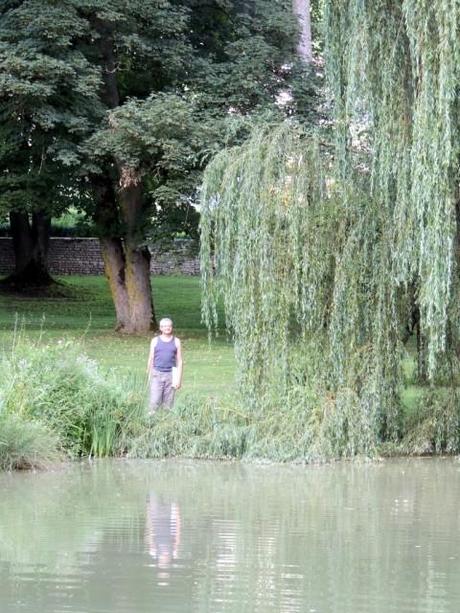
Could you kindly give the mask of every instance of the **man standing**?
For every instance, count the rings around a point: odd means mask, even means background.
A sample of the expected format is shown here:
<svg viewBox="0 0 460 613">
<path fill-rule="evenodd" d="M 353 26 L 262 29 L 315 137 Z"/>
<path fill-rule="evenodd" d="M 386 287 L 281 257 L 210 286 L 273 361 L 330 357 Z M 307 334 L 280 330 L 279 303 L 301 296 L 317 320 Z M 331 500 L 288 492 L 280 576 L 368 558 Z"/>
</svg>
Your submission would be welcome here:
<svg viewBox="0 0 460 613">
<path fill-rule="evenodd" d="M 160 335 L 153 338 L 151 342 L 147 368 L 150 389 L 149 406 L 149 412 L 153 413 L 161 406 L 168 408 L 172 407 L 174 400 L 175 391 L 181 387 L 183 363 L 182 356 L 181 344 L 179 339 L 173 335 L 173 323 L 171 319 L 167 318 L 162 318 L 159 325 L 160 331 Z"/>
</svg>

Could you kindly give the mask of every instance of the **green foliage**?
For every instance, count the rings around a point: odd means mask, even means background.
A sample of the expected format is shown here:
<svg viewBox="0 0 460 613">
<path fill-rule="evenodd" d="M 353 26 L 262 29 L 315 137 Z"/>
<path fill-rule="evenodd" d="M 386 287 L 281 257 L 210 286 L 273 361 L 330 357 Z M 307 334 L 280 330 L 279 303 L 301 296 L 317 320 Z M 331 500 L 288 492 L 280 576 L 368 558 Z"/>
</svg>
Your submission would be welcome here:
<svg viewBox="0 0 460 613">
<path fill-rule="evenodd" d="M 116 159 L 127 168 L 131 169 L 145 182 L 146 221 L 144 233 L 151 240 L 166 237 L 172 238 L 179 230 L 191 235 L 196 234 L 197 214 L 191 203 L 204 164 L 214 150 L 223 130 L 222 121 L 211 120 L 185 95 L 160 93 L 154 94 L 143 100 L 131 99 L 109 113 L 106 124 L 84 145 L 92 159 L 102 167 L 112 159 Z"/>
<path fill-rule="evenodd" d="M 247 113 L 257 108 L 272 105 L 277 93 L 288 87 L 292 80 L 292 70 L 296 62 L 297 25 L 290 0 L 255 0 L 249 3 L 225 1 L 221 2 L 213 1 L 204 3 L 200 0 L 192 0 L 190 17 L 192 28 L 191 41 L 197 54 L 196 73 L 190 83 L 191 89 L 201 97 L 208 108 L 218 112 L 230 109 L 234 112 Z"/>
<path fill-rule="evenodd" d="M 96 229 L 90 217 L 76 207 L 69 207 L 69 209 L 62 215 L 58 218 L 52 219 L 50 234 L 52 236 L 64 236 L 87 237 L 94 237 L 96 234 Z"/>
<path fill-rule="evenodd" d="M 105 119 L 83 148 L 91 161 L 92 170 L 102 169 L 114 159 L 132 169 L 144 184 L 143 233 L 156 238 L 182 231 L 192 234 L 196 232 L 198 216 L 193 206 L 202 171 L 209 158 L 226 142 L 241 142 L 248 134 L 249 114 L 260 115 L 269 108 L 273 110 L 276 95 L 292 81 L 293 71 L 281 67 L 294 63 L 296 27 L 288 2 L 284 0 L 269 3 L 264 0 L 254 2 L 253 10 L 237 2 L 197 2 L 163 4 L 161 9 L 167 21 L 159 20 L 152 6 L 141 22 L 128 20 L 113 23 L 114 52 L 118 63 L 125 71 L 116 71 L 116 83 L 120 99 L 117 107 L 108 111 Z M 131 27 L 132 34 L 142 32 L 143 47 L 139 50 L 117 42 L 126 38 Z"/>
<path fill-rule="evenodd" d="M 460 401 L 457 388 L 440 387 L 429 387 L 421 396 L 415 410 L 406 418 L 405 430 L 406 434 L 402 442 L 401 447 L 404 453 L 415 455 L 439 453 L 458 453 L 460 448 Z"/>
<path fill-rule="evenodd" d="M 52 344 L 26 342 L 19 336 L 10 354 L 3 353 L 1 360 L 0 395 L 3 416 L 11 437 L 17 432 L 19 442 L 24 438 L 24 447 L 37 441 L 38 451 L 45 432 L 52 441 L 51 435 L 58 441 L 59 449 L 71 457 L 88 456 L 100 457 L 122 453 L 121 439 L 137 420 L 141 418 L 143 405 L 142 388 L 129 387 L 126 381 L 120 382 L 115 375 L 105 373 L 82 353 L 77 344 L 63 341 Z M 50 454 L 58 452 L 55 443 L 50 449 Z M 18 442 L 19 450 L 23 444 Z"/>
<path fill-rule="evenodd" d="M 332 394 L 332 410 L 324 402 L 313 417 L 318 423 L 316 442 L 322 452 L 353 453 L 355 448 L 374 449 L 381 441 L 399 441 L 404 428 L 400 406 L 402 345 L 414 330 L 418 330 L 420 374 L 423 378 L 425 362 L 433 384 L 445 383 L 445 364 L 450 364 L 451 391 L 440 395 L 444 400 L 431 403 L 423 428 L 435 428 L 433 450 L 457 449 L 458 425 L 456 419 L 458 368 L 452 357 L 459 348 L 458 211 L 460 45 L 458 8 L 447 1 L 438 3 L 384 0 L 370 4 L 332 0 L 325 3 L 326 59 L 335 106 L 335 147 L 331 152 L 316 146 L 289 125 L 276 132 L 257 134 L 246 146 L 221 153 L 206 171 L 203 190 L 202 259 L 205 294 L 203 317 L 212 328 L 216 297 L 223 294 L 227 318 L 234 334 L 244 393 L 265 410 L 267 406 L 259 389 L 280 389 L 280 405 L 293 388 L 288 373 L 299 345 L 312 345 L 307 352 L 323 356 L 310 386 L 317 395 Z"/>
<path fill-rule="evenodd" d="M 94 171 L 109 174 L 113 160 L 121 159 L 129 165 L 136 165 L 144 178 L 150 206 L 148 216 L 154 225 L 165 221 L 164 211 L 176 205 L 183 208 L 194 194 L 202 167 L 211 149 L 225 138 L 221 123 L 228 113 L 247 114 L 273 105 L 277 93 L 288 86 L 294 73 L 282 67 L 291 65 L 294 72 L 296 26 L 289 0 L 257 0 L 251 3 L 210 0 L 146 2 L 129 0 L 67 0 L 63 2 L 27 0 L 23 2 L 4 2 L 1 9 L 0 40 L 0 111 L 3 134 L 0 157 L 6 172 L 1 176 L 3 208 L 46 208 L 57 213 L 69 204 L 65 187 L 71 184 L 71 192 L 88 192 L 88 179 Z M 83 197 L 79 205 L 93 213 L 91 203 Z M 195 218 L 185 206 L 185 225 Z M 80 146 L 93 133 L 89 146 Z M 174 216 L 167 216 L 166 223 L 174 223 Z M 108 164 L 100 166 L 105 155 Z"/>
<path fill-rule="evenodd" d="M 264 412 L 255 412 L 251 406 L 243 401 L 230 405 L 210 400 L 198 400 L 190 396 L 183 398 L 172 411 L 157 412 L 148 427 L 126 442 L 128 457 L 149 458 L 180 457 L 211 459 L 267 460 L 277 462 L 321 462 L 335 459 L 374 455 L 377 451 L 372 430 L 368 427 L 366 414 L 360 414 L 361 404 L 350 390 L 344 390 L 335 398 L 329 397 L 320 398 L 311 393 L 311 386 L 299 386 L 295 391 L 291 389 L 283 404 L 279 403 L 279 397 L 268 398 L 266 394 Z"/>
<path fill-rule="evenodd" d="M 80 160 L 76 145 L 88 134 L 93 121 L 102 111 L 97 96 L 102 82 L 99 69 L 88 61 L 77 46 L 77 42 L 89 37 L 88 22 L 80 16 L 69 1 L 59 5 L 50 1 L 27 0 L 21 3 L 5 2 L 0 10 L 0 107 L 1 129 L 0 161 L 2 169 L 0 176 L 0 207 L 7 211 L 14 209 L 60 211 L 66 202 L 60 202 L 60 191 L 69 181 L 70 167 L 77 165 Z"/>
<path fill-rule="evenodd" d="M 315 444 L 323 455 L 372 453 L 381 440 L 397 440 L 401 427 L 399 395 L 402 321 L 398 306 L 399 294 L 386 288 L 389 251 L 382 242 L 382 221 L 377 205 L 358 188 L 360 179 L 339 184 L 328 171 L 328 155 L 315 141 L 293 124 L 285 124 L 269 132 L 259 132 L 244 146 L 223 152 L 207 167 L 202 195 L 201 252 L 204 294 L 203 318 L 211 329 L 216 323 L 215 304 L 223 296 L 227 323 L 233 332 L 244 398 L 257 410 L 265 411 L 272 401 L 279 408 L 290 403 L 299 380 L 307 381 L 303 389 L 319 397 L 319 409 L 306 418 L 318 433 L 310 440 L 312 454 Z"/>
<path fill-rule="evenodd" d="M 460 35 L 457 5 L 448 1 L 433 2 L 405 0 L 383 0 L 363 6 L 360 1 L 338 2 L 326 1 L 327 62 L 337 115 L 337 127 L 342 145 L 342 173 L 348 169 L 357 150 L 356 131 L 366 127 L 372 155 L 369 161 L 371 173 L 370 190 L 383 214 L 391 254 L 391 285 L 416 287 L 416 305 L 419 309 L 423 334 L 426 338 L 428 371 L 434 377 L 438 358 L 458 343 L 459 321 L 457 317 L 458 291 L 457 271 L 458 261 L 458 204 L 459 134 Z"/>
</svg>

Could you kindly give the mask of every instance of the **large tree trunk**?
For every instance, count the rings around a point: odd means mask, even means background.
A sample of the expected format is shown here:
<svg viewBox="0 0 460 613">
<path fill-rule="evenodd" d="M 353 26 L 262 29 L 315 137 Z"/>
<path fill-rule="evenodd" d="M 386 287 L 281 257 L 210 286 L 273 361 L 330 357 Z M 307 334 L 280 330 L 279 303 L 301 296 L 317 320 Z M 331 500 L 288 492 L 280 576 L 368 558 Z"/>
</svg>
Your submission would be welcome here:
<svg viewBox="0 0 460 613">
<path fill-rule="evenodd" d="M 300 58 L 306 63 L 310 64 L 312 61 L 312 42 L 311 27 L 310 4 L 310 0 L 293 0 L 293 9 L 299 25 L 299 39 L 297 47 L 297 51 Z"/>
<path fill-rule="evenodd" d="M 105 275 L 108 281 L 116 314 L 116 330 L 124 330 L 129 324 L 129 311 L 128 296 L 125 283 L 125 260 L 122 242 L 118 234 L 118 217 L 113 186 L 111 178 L 103 176 L 94 176 L 92 182 L 96 205 L 95 209 L 94 220 L 98 229 L 101 251 L 103 258 Z"/>
<path fill-rule="evenodd" d="M 130 319 L 129 314 L 129 306 L 128 295 L 125 283 L 125 260 L 121 240 L 117 237 L 100 237 L 101 250 L 104 262 L 105 275 L 108 281 L 116 314 L 116 324 L 115 329 L 118 331 L 125 331 L 129 326 Z"/>
<path fill-rule="evenodd" d="M 143 203 L 143 188 L 141 179 L 136 172 L 125 166 L 119 165 L 120 184 L 119 193 L 120 210 L 125 231 L 124 241 L 125 267 L 125 279 L 128 296 L 130 317 L 130 331 L 135 333 L 146 332 L 152 329 L 156 323 L 153 305 L 150 278 L 150 253 L 148 249 L 143 243 L 142 227 Z"/>
<path fill-rule="evenodd" d="M 38 288 L 47 287 L 55 283 L 48 270 L 48 257 L 50 230 L 50 218 L 42 211 L 37 211 L 31 214 L 31 218 L 27 212 L 10 212 L 10 229 L 12 237 L 15 260 L 15 271 L 3 281 L 3 284 L 17 289 Z"/>
<path fill-rule="evenodd" d="M 116 331 L 127 334 L 138 334 L 150 331 L 156 324 L 153 306 L 150 279 L 150 253 L 147 247 L 142 246 L 140 220 L 142 216 L 142 186 L 136 183 L 136 179 L 127 175 L 120 166 L 120 173 L 124 173 L 125 179 L 119 190 L 118 198 L 120 208 L 117 203 L 111 177 L 94 177 L 93 184 L 96 202 L 95 219 L 100 237 L 100 242 L 104 263 L 105 275 L 108 280 L 116 313 Z M 120 222 L 124 230 L 120 230 Z"/>
<path fill-rule="evenodd" d="M 93 178 L 96 195 L 96 209 L 95 220 L 101 235 L 101 248 L 104 260 L 105 273 L 109 283 L 115 307 L 117 320 L 116 329 L 120 332 L 129 334 L 144 333 L 152 329 L 156 324 L 153 306 L 150 276 L 150 253 L 144 242 L 141 230 L 143 211 L 142 184 L 131 170 L 117 162 L 119 185 L 117 199 L 114 186 L 115 180 L 111 171 L 107 168 L 105 176 Z M 116 108 L 120 103 L 117 79 L 117 63 L 114 50 L 113 25 L 97 17 L 93 22 L 100 35 L 99 45 L 104 83 L 102 97 L 109 108 Z"/>
<path fill-rule="evenodd" d="M 130 333 L 144 333 L 154 329 L 156 326 L 156 322 L 151 293 L 150 274 L 150 252 L 146 247 L 140 248 L 125 243 L 126 268 L 125 269 L 126 285 L 129 301 L 129 324 L 124 331 Z"/>
</svg>

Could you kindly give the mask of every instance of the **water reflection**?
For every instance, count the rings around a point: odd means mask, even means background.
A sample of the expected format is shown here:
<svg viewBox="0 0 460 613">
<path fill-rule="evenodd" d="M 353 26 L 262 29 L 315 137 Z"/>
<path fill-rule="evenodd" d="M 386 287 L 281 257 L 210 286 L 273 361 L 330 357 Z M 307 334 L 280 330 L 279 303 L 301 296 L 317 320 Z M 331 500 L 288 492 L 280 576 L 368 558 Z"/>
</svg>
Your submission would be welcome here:
<svg viewBox="0 0 460 613">
<path fill-rule="evenodd" d="M 90 466 L 75 466 L 57 473 L 0 475 L 0 612 L 89 613 L 237 612 L 400 613 L 457 613 L 460 600 L 460 516 L 457 509 L 460 496 L 460 463 L 455 460 L 422 460 L 363 465 L 342 464 L 322 467 L 256 466 L 184 462 L 100 462 Z"/>
<path fill-rule="evenodd" d="M 170 574 L 166 571 L 171 567 L 173 561 L 177 559 L 180 541 L 181 528 L 180 511 L 178 503 L 158 495 L 151 490 L 147 498 L 146 514 L 145 539 L 149 555 L 156 563 L 159 569 L 165 571 L 158 576 L 164 586 L 166 585 Z"/>
</svg>

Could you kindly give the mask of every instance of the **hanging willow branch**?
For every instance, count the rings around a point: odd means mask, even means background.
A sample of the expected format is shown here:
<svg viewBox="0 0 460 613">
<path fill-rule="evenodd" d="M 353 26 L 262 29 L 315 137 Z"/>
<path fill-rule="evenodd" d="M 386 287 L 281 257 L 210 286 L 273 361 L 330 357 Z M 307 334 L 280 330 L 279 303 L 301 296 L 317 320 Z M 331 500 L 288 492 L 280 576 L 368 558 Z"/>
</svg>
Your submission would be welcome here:
<svg viewBox="0 0 460 613">
<path fill-rule="evenodd" d="M 439 357 L 449 348 L 449 330 L 457 336 L 458 322 L 452 319 L 458 298 L 457 283 L 457 221 L 460 139 L 460 3 L 456 0 L 380 0 L 364 3 L 358 0 L 326 0 L 327 65 L 335 99 L 341 149 L 345 141 L 349 144 L 352 126 L 369 120 L 372 149 L 372 195 L 385 212 L 393 256 L 391 263 L 393 282 L 416 286 L 416 298 L 423 334 L 427 339 L 429 373 L 433 377 Z M 348 159 L 353 150 L 349 147 L 341 161 Z"/>
<path fill-rule="evenodd" d="M 319 237 L 316 220 L 318 216 L 317 207 L 324 203 L 324 188 L 317 145 L 302 143 L 300 131 L 283 127 L 270 136 L 260 132 L 246 145 L 220 154 L 207 169 L 202 194 L 202 223 L 201 227 L 202 271 L 205 292 L 204 319 L 209 326 L 215 324 L 215 306 L 218 295 L 223 294 L 227 323 L 235 335 L 237 352 L 242 372 L 255 385 L 260 384 L 266 370 L 280 370 L 280 381 L 286 372 L 289 329 L 289 321 L 293 318 L 298 326 L 321 326 L 324 315 L 317 294 L 323 290 L 320 283 L 314 280 L 324 275 L 329 262 L 323 261 L 320 267 L 312 266 L 317 260 L 318 241 L 306 240 L 312 235 Z M 212 269 L 211 253 L 215 253 L 216 271 Z"/>
<path fill-rule="evenodd" d="M 377 0 L 369 4 L 356 0 L 325 0 L 326 58 L 335 105 L 336 148 L 333 158 L 324 155 L 316 142 L 289 122 L 273 131 L 258 133 L 244 146 L 221 153 L 206 170 L 202 195 L 202 266 L 204 289 L 203 317 L 210 327 L 216 323 L 216 303 L 223 297 L 227 322 L 233 331 L 244 396 L 265 411 L 272 404 L 291 407 L 292 398 L 304 398 L 303 410 L 308 414 L 312 448 L 319 443 L 322 453 L 370 452 L 379 442 L 398 440 L 402 431 L 401 396 L 402 343 L 412 327 L 418 328 L 419 371 L 426 367 L 432 380 L 451 387 L 451 396 L 445 407 L 457 407 L 460 304 L 458 256 L 460 252 L 459 217 L 460 93 L 460 0 Z M 457 449 L 460 445 L 458 409 L 442 411 L 437 400 L 431 406 L 438 408 L 412 431 L 431 435 L 411 448 Z M 318 404 L 314 407 L 308 399 L 313 389 Z"/>
<path fill-rule="evenodd" d="M 246 399 L 263 408 L 267 403 L 267 389 L 278 402 L 284 404 L 304 373 L 305 390 L 320 386 L 324 395 L 333 394 L 336 410 L 339 397 L 347 399 L 349 415 L 342 406 L 340 433 L 333 436 L 344 439 L 339 446 L 344 447 L 352 429 L 367 450 L 382 438 L 397 438 L 400 424 L 398 395 L 402 299 L 388 281 L 391 274 L 391 246 L 381 211 L 358 186 L 363 182 L 357 175 L 347 183 L 339 183 L 325 173 L 331 158 L 322 154 L 316 141 L 288 122 L 274 131 L 257 133 L 246 145 L 221 153 L 206 170 L 202 194 L 201 253 L 204 296 L 203 317 L 210 328 L 216 324 L 216 303 L 223 297 L 227 322 L 234 335 L 242 386 Z"/>
</svg>

